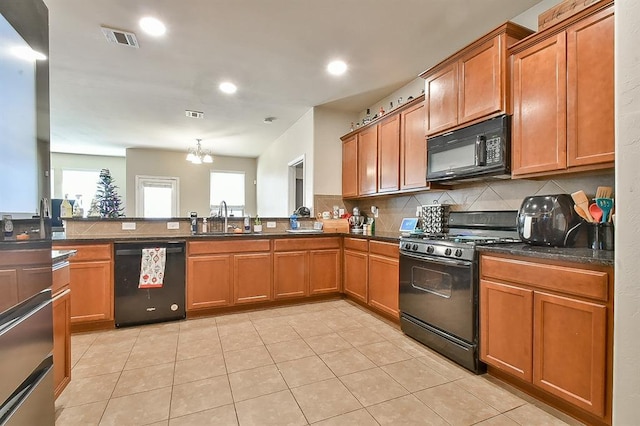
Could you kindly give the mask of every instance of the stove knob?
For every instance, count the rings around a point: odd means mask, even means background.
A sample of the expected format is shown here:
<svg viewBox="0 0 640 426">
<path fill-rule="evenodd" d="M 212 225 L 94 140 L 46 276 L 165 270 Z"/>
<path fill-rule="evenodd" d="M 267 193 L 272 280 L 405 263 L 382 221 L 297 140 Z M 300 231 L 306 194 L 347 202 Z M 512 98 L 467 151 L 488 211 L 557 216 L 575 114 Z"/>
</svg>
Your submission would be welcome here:
<svg viewBox="0 0 640 426">
<path fill-rule="evenodd" d="M 407 243 L 406 243 L 404 247 L 406 250 L 410 250 L 411 248 L 411 244 Z"/>
<path fill-rule="evenodd" d="M 426 250 L 426 251 L 428 254 L 432 254 L 435 250 L 433 246 L 428 246 Z"/>
<path fill-rule="evenodd" d="M 413 244 L 412 248 L 415 252 L 416 251 L 418 250 L 418 246 L 417 244 Z"/>
<path fill-rule="evenodd" d="M 444 253 L 447 256 L 451 255 L 452 251 L 451 248 L 447 248 Z"/>
<path fill-rule="evenodd" d="M 457 257 L 461 257 L 463 252 L 462 251 L 461 249 L 457 249 L 455 252 L 455 256 Z"/>
</svg>

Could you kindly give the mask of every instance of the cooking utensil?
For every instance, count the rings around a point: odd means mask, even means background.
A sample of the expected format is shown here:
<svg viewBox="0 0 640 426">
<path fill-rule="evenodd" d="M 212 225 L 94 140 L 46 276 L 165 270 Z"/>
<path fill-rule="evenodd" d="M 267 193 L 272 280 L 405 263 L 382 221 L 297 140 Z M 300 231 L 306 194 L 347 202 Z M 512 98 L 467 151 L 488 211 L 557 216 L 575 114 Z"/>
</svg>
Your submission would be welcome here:
<svg viewBox="0 0 640 426">
<path fill-rule="evenodd" d="M 574 205 L 574 209 L 579 216 L 586 221 L 589 222 L 589 219 L 583 209 L 578 206 L 579 205 Z"/>
<path fill-rule="evenodd" d="M 612 198 L 613 194 L 613 189 L 612 187 L 602 186 L 598 186 L 596 192 L 596 198 Z"/>
<path fill-rule="evenodd" d="M 580 190 L 571 194 L 571 196 L 575 203 L 579 207 L 584 211 L 587 217 L 589 222 L 595 222 L 589 211 L 589 200 L 584 192 L 585 191 Z"/>
<path fill-rule="evenodd" d="M 614 203 L 612 198 L 596 198 L 596 202 L 597 206 L 601 209 L 603 213 L 602 222 L 607 222 L 609 214 L 613 208 Z"/>
<path fill-rule="evenodd" d="M 604 222 L 603 215 L 603 211 L 599 206 L 594 203 L 589 205 L 589 211 L 594 220 L 592 222 L 598 223 L 596 222 L 601 222 L 601 218 Z"/>
</svg>

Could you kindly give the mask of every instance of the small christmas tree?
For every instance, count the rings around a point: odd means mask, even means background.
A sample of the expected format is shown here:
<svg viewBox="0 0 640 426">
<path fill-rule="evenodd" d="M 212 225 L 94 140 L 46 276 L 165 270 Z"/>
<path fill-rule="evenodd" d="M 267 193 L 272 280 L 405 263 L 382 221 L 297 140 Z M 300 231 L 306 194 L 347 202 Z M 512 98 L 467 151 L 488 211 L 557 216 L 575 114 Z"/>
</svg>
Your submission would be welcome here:
<svg viewBox="0 0 640 426">
<path fill-rule="evenodd" d="M 115 218 L 125 216 L 122 212 L 123 208 L 121 205 L 122 201 L 116 190 L 118 187 L 113 182 L 109 169 L 101 169 L 96 196 L 101 218 Z"/>
</svg>

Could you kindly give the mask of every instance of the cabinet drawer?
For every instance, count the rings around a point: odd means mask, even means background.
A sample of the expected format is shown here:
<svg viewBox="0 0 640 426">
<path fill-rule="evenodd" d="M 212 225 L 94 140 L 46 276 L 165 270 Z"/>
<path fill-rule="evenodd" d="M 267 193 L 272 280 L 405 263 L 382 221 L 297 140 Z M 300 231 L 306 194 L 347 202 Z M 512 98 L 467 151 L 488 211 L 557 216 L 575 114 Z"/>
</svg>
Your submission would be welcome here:
<svg viewBox="0 0 640 426">
<path fill-rule="evenodd" d="M 368 249 L 368 240 L 364 239 L 352 238 L 344 238 L 344 248 L 347 249 L 362 251 L 367 251 Z"/>
<path fill-rule="evenodd" d="M 328 249 L 337 249 L 341 246 L 338 238 L 295 238 L 293 239 L 284 239 L 274 240 L 274 251 L 288 251 L 305 250 Z"/>
<path fill-rule="evenodd" d="M 603 271 L 581 269 L 562 266 L 529 262 L 524 260 L 501 258 L 483 255 L 481 259 L 481 267 L 480 271 L 483 278 L 490 278 L 532 286 L 539 288 L 605 301 L 608 297 L 608 273 Z"/>
<path fill-rule="evenodd" d="M 213 254 L 236 253 L 248 252 L 269 251 L 270 249 L 270 241 L 266 239 L 264 240 L 254 240 L 232 241 L 204 241 L 188 242 L 188 255 Z M 236 238 L 234 237 L 226 237 L 229 238 Z"/>
<path fill-rule="evenodd" d="M 62 250 L 73 249 L 77 250 L 76 254 L 68 260 L 72 263 L 83 261 L 106 260 L 111 260 L 112 256 L 112 245 L 108 243 L 106 244 L 78 245 L 67 245 L 59 247 L 55 246 L 52 248 Z"/>
<path fill-rule="evenodd" d="M 52 294 L 55 295 L 70 284 L 70 269 L 68 260 L 57 264 L 53 265 L 52 272 Z"/>
<path fill-rule="evenodd" d="M 399 258 L 399 247 L 397 244 L 381 242 L 377 241 L 369 241 L 369 252 L 372 254 L 376 254 L 385 256 L 397 259 Z"/>
</svg>

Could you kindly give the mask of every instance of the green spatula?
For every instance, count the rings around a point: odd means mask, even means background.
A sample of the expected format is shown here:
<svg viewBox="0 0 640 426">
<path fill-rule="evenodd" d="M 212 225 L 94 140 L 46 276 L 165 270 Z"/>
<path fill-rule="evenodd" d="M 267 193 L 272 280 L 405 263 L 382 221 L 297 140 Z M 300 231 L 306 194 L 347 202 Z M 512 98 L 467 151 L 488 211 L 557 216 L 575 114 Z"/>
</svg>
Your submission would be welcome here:
<svg viewBox="0 0 640 426">
<path fill-rule="evenodd" d="M 611 198 L 596 198 L 596 202 L 597 206 L 601 209 L 603 213 L 601 221 L 603 223 L 607 222 L 610 213 L 613 208 L 614 204 L 614 200 Z"/>
</svg>

